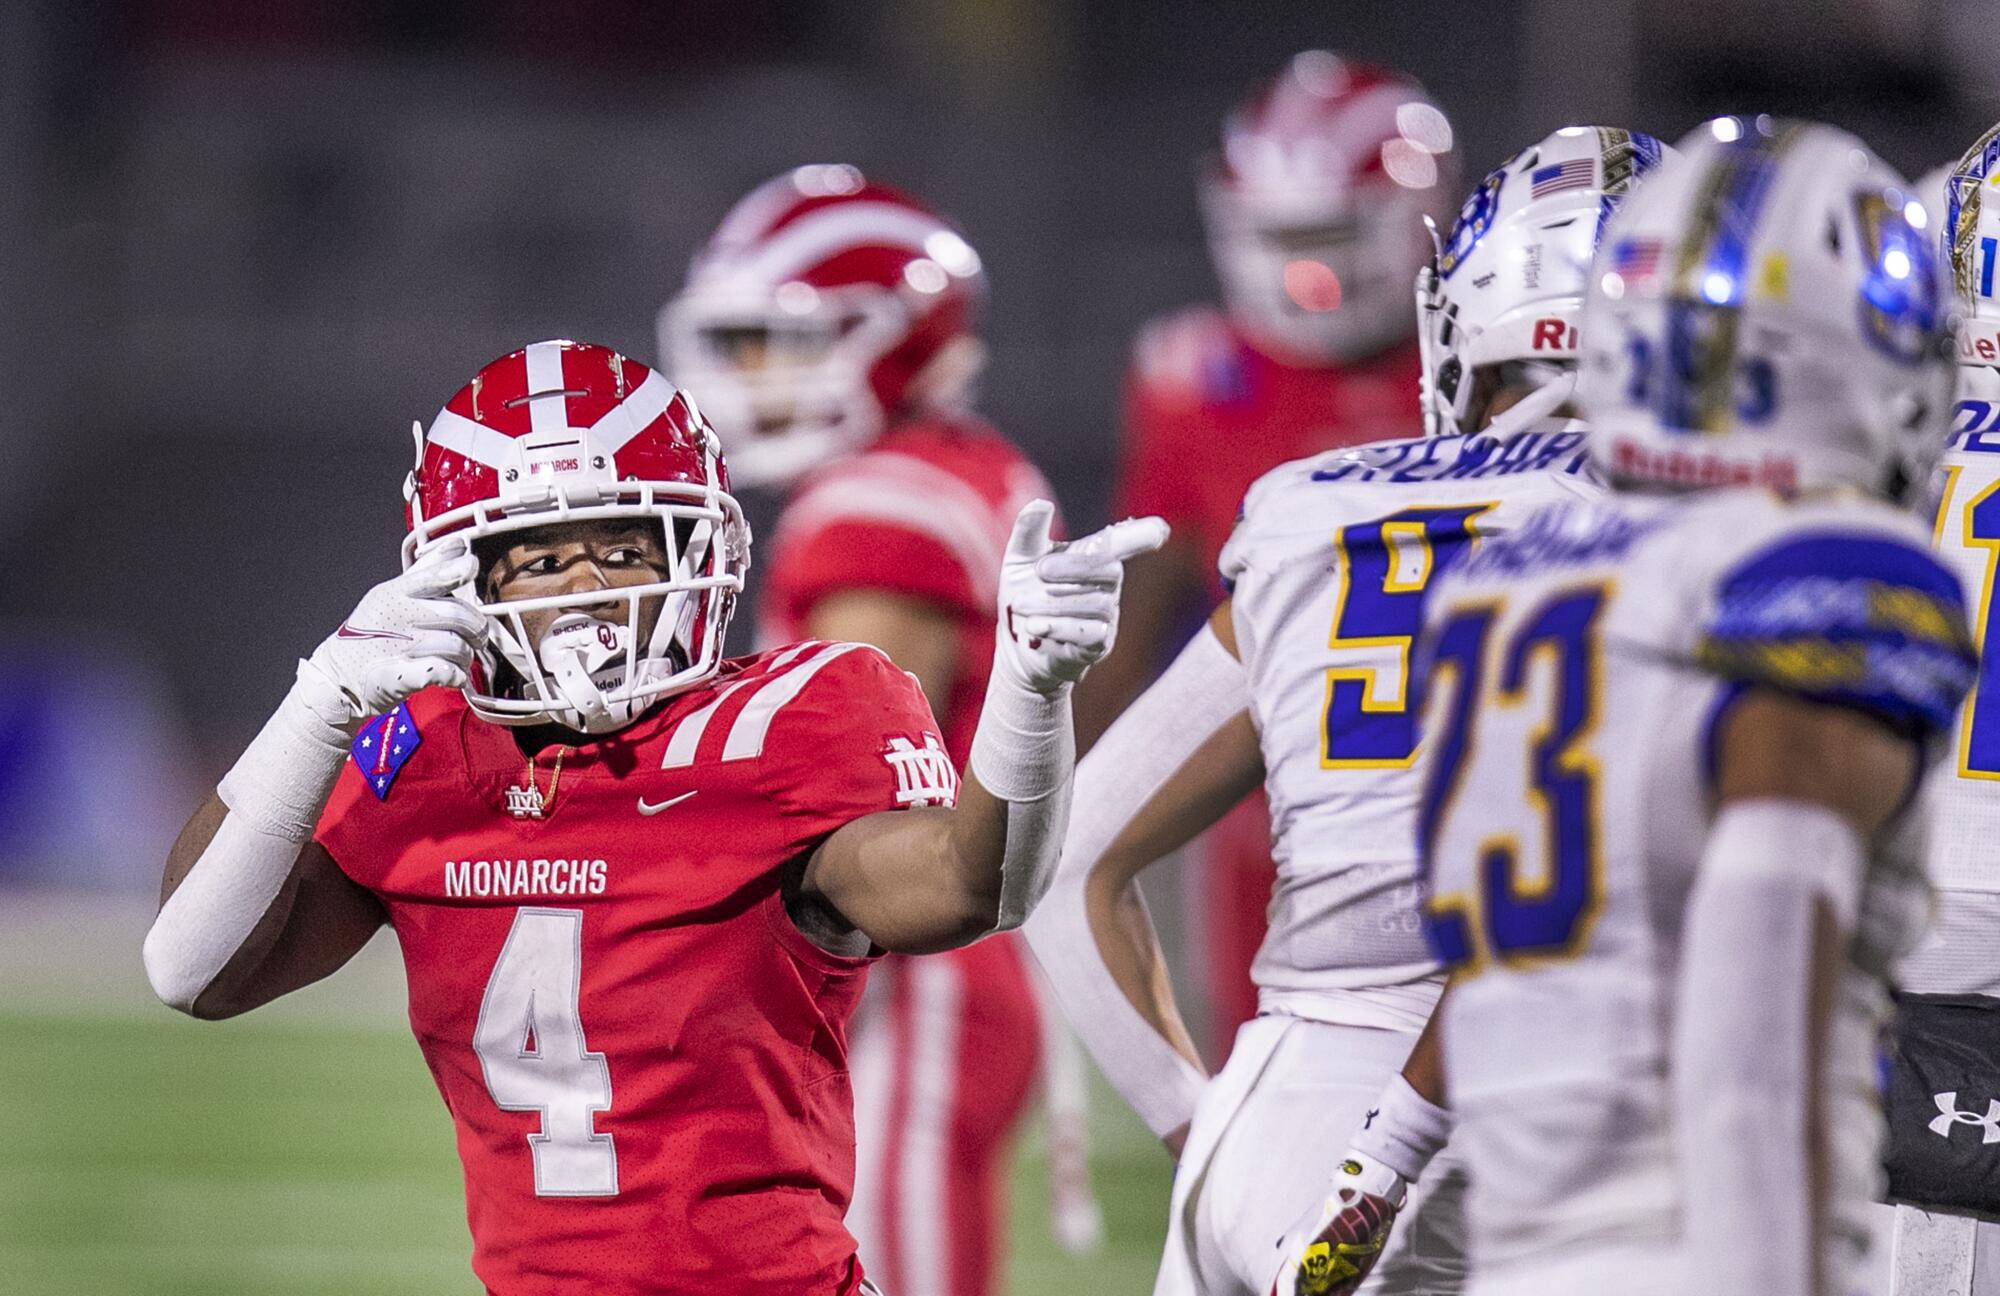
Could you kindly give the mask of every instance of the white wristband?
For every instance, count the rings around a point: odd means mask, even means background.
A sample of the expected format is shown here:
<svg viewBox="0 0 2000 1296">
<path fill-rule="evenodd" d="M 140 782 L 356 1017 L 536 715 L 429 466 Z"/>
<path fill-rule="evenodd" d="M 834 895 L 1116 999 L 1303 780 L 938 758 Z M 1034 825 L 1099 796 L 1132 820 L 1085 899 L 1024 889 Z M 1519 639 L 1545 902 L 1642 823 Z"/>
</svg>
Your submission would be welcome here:
<svg viewBox="0 0 2000 1296">
<path fill-rule="evenodd" d="M 1075 745 L 1070 698 L 1071 686 L 1065 684 L 1049 695 L 1033 690 L 1015 677 L 1005 664 L 1004 653 L 992 671 L 969 755 L 968 768 L 984 788 L 1000 799 L 1015 803 L 1038 801 L 1068 783 L 1075 766 Z"/>
<path fill-rule="evenodd" d="M 1351 1146 L 1386 1166 L 1406 1180 L 1414 1182 L 1449 1138 L 1452 1126 L 1452 1114 L 1417 1092 L 1400 1072 L 1389 1080 L 1368 1119 L 1352 1138 Z"/>
</svg>

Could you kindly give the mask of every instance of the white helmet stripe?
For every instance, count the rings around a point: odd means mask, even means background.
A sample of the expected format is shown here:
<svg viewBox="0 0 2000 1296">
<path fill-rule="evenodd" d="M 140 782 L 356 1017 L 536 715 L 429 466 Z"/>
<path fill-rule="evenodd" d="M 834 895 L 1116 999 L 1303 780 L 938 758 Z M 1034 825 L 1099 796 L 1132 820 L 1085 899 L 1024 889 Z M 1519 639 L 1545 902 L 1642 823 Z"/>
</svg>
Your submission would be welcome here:
<svg viewBox="0 0 2000 1296">
<path fill-rule="evenodd" d="M 617 454 L 632 438 L 664 413 L 679 390 L 660 373 L 649 369 L 646 378 L 623 401 L 600 417 L 588 430 L 596 446 L 609 454 Z"/>
<path fill-rule="evenodd" d="M 764 184 L 750 193 L 729 212 L 710 240 L 708 248 L 727 256 L 766 234 L 770 226 L 788 209 L 802 200 L 804 194 L 796 182 L 796 172 Z"/>
<path fill-rule="evenodd" d="M 496 471 L 514 462 L 516 444 L 514 439 L 445 408 L 440 411 L 426 435 L 426 442 L 443 448 Z"/>
<path fill-rule="evenodd" d="M 847 247 L 871 244 L 898 246 L 921 252 L 927 238 L 945 228 L 936 218 L 900 205 L 880 202 L 854 202 L 817 209 L 778 231 L 764 246 L 738 263 L 734 272 L 772 285 L 792 279 L 818 262 Z"/>
<path fill-rule="evenodd" d="M 528 403 L 532 431 L 536 437 L 574 435 L 567 418 L 567 397 L 535 398 L 541 393 L 563 391 L 565 387 L 562 369 L 562 343 L 555 341 L 531 343 L 525 350 Z"/>
</svg>

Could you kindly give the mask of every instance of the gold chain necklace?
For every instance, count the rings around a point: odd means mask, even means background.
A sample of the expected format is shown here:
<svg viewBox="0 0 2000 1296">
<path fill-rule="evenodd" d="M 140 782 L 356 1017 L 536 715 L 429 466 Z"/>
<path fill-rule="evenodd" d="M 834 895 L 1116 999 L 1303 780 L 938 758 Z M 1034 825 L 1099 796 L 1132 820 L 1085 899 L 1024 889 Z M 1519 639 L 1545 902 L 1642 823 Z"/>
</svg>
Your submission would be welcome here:
<svg viewBox="0 0 2000 1296">
<path fill-rule="evenodd" d="M 558 746 L 557 752 L 546 794 L 537 786 L 535 757 L 530 756 L 525 759 L 525 785 L 521 787 L 510 787 L 505 790 L 508 812 L 518 819 L 542 819 L 552 810 L 560 779 L 567 748 Z"/>
</svg>

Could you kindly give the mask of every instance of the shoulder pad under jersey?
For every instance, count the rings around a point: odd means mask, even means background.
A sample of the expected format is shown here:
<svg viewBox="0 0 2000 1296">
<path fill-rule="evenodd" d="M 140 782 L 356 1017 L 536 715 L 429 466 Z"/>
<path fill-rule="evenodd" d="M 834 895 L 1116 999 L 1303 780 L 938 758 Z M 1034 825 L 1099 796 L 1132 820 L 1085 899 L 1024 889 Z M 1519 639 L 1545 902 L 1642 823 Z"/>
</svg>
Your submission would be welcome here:
<svg viewBox="0 0 2000 1296">
<path fill-rule="evenodd" d="M 1975 676 L 1977 663 L 1960 582 L 1930 551 L 1915 521 L 1870 501 L 1787 503 L 1759 493 L 1731 492 L 1740 502 L 1697 507 L 1683 521 L 1697 545 L 1706 537 L 1729 548 L 1719 566 L 1700 565 L 1713 574 L 1693 652 L 1700 667 L 1719 676 L 1817 701 L 1861 709 L 1911 737 L 1926 737 L 1948 729 Z"/>
</svg>

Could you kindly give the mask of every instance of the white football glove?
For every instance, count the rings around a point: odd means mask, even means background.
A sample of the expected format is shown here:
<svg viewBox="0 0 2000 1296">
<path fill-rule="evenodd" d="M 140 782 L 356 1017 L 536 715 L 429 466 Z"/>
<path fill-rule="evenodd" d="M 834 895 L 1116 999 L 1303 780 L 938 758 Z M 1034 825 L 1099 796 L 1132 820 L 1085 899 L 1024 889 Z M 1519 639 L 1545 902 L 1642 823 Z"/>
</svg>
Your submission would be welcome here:
<svg viewBox="0 0 2000 1296">
<path fill-rule="evenodd" d="M 1343 1156 L 1324 1204 L 1301 1217 L 1279 1242 L 1281 1264 L 1270 1289 L 1271 1296 L 1351 1296 L 1375 1265 L 1387 1243 L 1394 1219 L 1407 1195 L 1407 1183 L 1395 1170 L 1351 1148 Z"/>
<path fill-rule="evenodd" d="M 1001 567 L 996 665 L 1033 691 L 1049 696 L 1073 684 L 1114 646 L 1125 560 L 1160 547 L 1170 534 L 1166 521 L 1154 516 L 1120 521 L 1079 540 L 1052 545 L 1048 536 L 1055 506 L 1045 499 L 1029 502 L 1016 519 Z"/>
<path fill-rule="evenodd" d="M 476 650 L 484 641 L 489 626 L 484 615 L 452 596 L 452 591 L 476 578 L 477 561 L 464 543 L 444 545 L 400 575 L 371 589 L 337 630 L 320 645 L 301 669 L 301 679 L 316 673 L 338 696 L 351 722 L 384 713 L 416 691 L 429 686 L 463 687 Z"/>
</svg>

